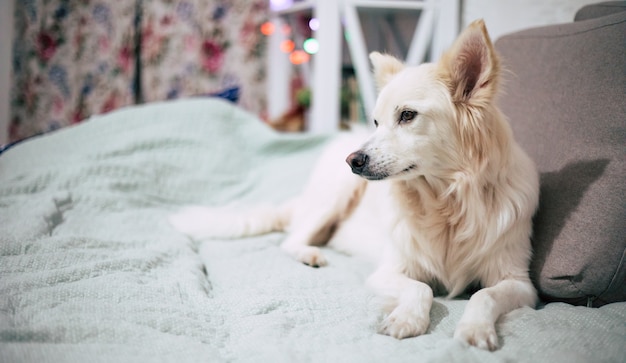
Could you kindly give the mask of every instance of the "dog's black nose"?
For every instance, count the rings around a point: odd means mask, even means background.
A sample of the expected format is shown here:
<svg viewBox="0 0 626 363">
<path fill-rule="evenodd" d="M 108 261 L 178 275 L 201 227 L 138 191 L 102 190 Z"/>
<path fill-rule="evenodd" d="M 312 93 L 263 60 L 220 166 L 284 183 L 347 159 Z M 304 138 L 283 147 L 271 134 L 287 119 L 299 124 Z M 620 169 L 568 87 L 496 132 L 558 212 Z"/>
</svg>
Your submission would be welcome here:
<svg viewBox="0 0 626 363">
<path fill-rule="evenodd" d="M 357 174 L 361 174 L 367 165 L 369 158 L 367 154 L 358 151 L 352 153 L 347 157 L 346 161 L 352 169 L 353 173 Z"/>
</svg>

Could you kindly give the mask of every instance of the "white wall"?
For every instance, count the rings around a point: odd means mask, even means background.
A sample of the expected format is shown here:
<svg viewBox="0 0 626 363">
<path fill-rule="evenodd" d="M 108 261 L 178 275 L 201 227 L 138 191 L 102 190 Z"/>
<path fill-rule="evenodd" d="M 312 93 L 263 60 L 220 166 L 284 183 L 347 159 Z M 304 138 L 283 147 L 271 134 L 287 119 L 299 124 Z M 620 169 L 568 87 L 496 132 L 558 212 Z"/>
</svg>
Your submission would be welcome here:
<svg viewBox="0 0 626 363">
<path fill-rule="evenodd" d="M 600 0 L 462 0 L 462 27 L 479 18 L 484 19 L 491 37 L 495 40 L 502 35 L 519 30 L 531 27 L 562 23 L 572 22 L 576 11 L 585 5 L 600 2 Z"/>
<path fill-rule="evenodd" d="M 11 63 L 13 28 L 13 16 L 14 4 L 13 0 L 0 0 L 0 145 L 4 144 L 8 142 L 8 132 L 10 112 L 10 96 L 11 74 Z"/>
</svg>

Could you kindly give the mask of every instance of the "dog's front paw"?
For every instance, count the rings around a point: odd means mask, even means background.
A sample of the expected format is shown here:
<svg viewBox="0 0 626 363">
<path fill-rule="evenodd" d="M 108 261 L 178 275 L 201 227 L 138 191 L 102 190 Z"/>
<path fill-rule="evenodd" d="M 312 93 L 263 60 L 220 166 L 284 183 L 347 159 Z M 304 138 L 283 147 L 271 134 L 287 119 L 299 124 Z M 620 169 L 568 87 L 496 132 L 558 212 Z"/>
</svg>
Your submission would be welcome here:
<svg viewBox="0 0 626 363">
<path fill-rule="evenodd" d="M 327 261 L 319 248 L 314 246 L 303 246 L 292 252 L 295 259 L 309 266 L 314 267 L 321 267 L 327 265 Z"/>
<path fill-rule="evenodd" d="M 379 333 L 391 336 L 395 338 L 400 339 L 417 336 L 424 334 L 428 328 L 430 322 L 428 317 L 424 318 L 420 317 L 415 314 L 400 307 L 396 307 L 383 321 Z"/>
<path fill-rule="evenodd" d="M 494 325 L 489 323 L 460 323 L 457 327 L 454 336 L 457 339 L 463 342 L 482 349 L 492 351 L 498 349 L 498 339 Z"/>
</svg>

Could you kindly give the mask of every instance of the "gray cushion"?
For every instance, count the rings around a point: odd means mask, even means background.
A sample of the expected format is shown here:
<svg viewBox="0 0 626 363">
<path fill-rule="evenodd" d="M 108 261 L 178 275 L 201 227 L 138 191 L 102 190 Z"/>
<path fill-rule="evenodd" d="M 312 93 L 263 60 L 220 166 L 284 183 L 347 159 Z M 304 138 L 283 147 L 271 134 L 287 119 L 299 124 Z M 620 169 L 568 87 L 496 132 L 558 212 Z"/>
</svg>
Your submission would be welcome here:
<svg viewBox="0 0 626 363">
<path fill-rule="evenodd" d="M 543 299 L 598 306 L 611 302 L 626 301 L 626 11 L 615 14 L 568 24 L 529 29 L 502 37 L 496 43 L 506 69 L 505 92 L 500 102 L 503 111 L 510 119 L 516 138 L 535 161 L 541 174 L 541 193 L 539 210 L 534 221 L 534 256 L 531 266 L 531 276 Z"/>
<path fill-rule="evenodd" d="M 578 10 L 575 16 L 574 21 L 578 21 L 587 20 L 617 13 L 621 11 L 626 11 L 626 1 L 609 1 L 600 3 L 587 5 Z"/>
</svg>

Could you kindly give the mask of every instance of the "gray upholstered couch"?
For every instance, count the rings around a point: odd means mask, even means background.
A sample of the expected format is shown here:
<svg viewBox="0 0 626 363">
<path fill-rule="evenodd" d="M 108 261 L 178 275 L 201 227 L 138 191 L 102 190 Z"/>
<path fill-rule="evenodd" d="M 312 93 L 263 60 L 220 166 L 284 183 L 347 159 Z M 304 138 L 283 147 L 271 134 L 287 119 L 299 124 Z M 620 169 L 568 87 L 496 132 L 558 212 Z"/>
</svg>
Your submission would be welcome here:
<svg viewBox="0 0 626 363">
<path fill-rule="evenodd" d="M 509 117 L 517 139 L 535 160 L 541 173 L 541 188 L 540 209 L 535 219 L 534 242 L 534 260 L 531 266 L 531 274 L 542 298 L 547 301 L 561 301 L 592 306 L 599 306 L 610 302 L 626 300 L 626 1 L 617 1 L 587 6 L 580 9 L 573 23 L 529 29 L 502 37 L 495 43 L 508 70 L 504 85 L 505 93 L 500 102 L 504 113 Z"/>
</svg>

